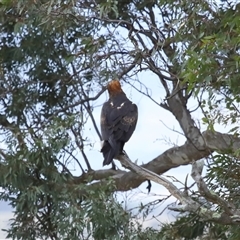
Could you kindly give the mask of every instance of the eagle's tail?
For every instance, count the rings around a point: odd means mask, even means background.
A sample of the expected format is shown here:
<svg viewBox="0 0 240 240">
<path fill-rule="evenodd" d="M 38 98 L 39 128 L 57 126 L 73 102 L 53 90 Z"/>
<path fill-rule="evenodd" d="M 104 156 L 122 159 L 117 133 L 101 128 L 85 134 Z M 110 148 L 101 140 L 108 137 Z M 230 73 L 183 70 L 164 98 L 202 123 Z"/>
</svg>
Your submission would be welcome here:
<svg viewBox="0 0 240 240">
<path fill-rule="evenodd" d="M 108 165 L 112 162 L 114 157 L 116 154 L 116 150 L 117 149 L 113 148 L 112 147 L 108 141 L 104 141 L 103 146 L 101 150 L 101 153 L 102 151 L 104 157 L 103 166 Z"/>
<path fill-rule="evenodd" d="M 104 141 L 103 146 L 101 150 L 101 153 L 102 151 L 104 157 L 103 166 L 108 165 L 111 163 L 112 163 L 114 157 L 118 156 L 122 150 L 121 148 L 122 148 L 120 143 L 116 144 L 115 143 L 113 147 L 108 141 Z"/>
</svg>

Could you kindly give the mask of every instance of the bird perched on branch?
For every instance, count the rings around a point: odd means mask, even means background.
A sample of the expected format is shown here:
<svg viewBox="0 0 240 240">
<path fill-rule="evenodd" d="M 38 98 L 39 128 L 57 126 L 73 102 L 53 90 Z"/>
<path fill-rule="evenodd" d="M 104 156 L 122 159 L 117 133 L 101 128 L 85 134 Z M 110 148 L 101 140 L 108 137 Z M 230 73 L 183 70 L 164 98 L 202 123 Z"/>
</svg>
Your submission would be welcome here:
<svg viewBox="0 0 240 240">
<path fill-rule="evenodd" d="M 125 143 L 129 140 L 133 133 L 135 129 L 137 123 L 138 115 L 138 111 L 137 106 L 130 101 L 126 96 L 122 89 L 119 80 L 114 80 L 109 83 L 107 87 L 109 95 L 109 101 L 105 102 L 102 108 L 101 117 L 101 130 L 103 143 L 101 151 L 104 157 L 103 166 L 112 163 L 113 159 L 114 158 L 123 153 L 123 148 Z"/>
</svg>

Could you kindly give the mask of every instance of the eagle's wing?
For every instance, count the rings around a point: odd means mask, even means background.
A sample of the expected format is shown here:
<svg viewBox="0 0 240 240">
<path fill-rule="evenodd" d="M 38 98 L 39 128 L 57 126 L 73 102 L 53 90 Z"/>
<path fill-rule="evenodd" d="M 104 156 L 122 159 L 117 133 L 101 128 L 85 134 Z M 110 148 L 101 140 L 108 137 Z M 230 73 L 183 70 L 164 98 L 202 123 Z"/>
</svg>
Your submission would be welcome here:
<svg viewBox="0 0 240 240">
<path fill-rule="evenodd" d="M 138 111 L 137 106 L 130 101 L 128 101 L 119 109 L 117 109 L 119 116 L 112 122 L 114 122 L 112 126 L 113 126 L 113 134 L 115 139 L 120 141 L 124 142 L 124 143 L 128 141 L 132 135 L 137 123 L 138 115 Z"/>
<path fill-rule="evenodd" d="M 107 103 L 106 101 L 103 105 L 101 113 L 101 119 L 100 123 L 101 129 L 102 140 L 108 140 L 109 136 L 110 136 L 111 132 L 109 128 L 110 126 L 108 118 L 109 118 L 111 106 L 109 100 Z"/>
<path fill-rule="evenodd" d="M 138 110 L 136 105 L 126 98 L 124 101 L 113 102 L 109 101 L 104 104 L 102 109 L 101 118 L 101 126 L 102 136 L 103 140 L 108 140 L 111 138 L 115 140 L 116 141 L 118 140 L 123 142 L 127 142 L 130 138 L 136 126 L 138 117 Z"/>
</svg>

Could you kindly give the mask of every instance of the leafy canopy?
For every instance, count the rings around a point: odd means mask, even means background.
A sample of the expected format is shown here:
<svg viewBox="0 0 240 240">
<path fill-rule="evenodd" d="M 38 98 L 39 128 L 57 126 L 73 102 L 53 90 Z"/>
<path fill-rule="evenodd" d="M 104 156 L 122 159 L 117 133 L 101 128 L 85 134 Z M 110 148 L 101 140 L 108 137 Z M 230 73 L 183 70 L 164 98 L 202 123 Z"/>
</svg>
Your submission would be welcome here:
<svg viewBox="0 0 240 240">
<path fill-rule="evenodd" d="M 176 222 L 164 226 L 158 231 L 151 228 L 143 229 L 130 213 L 125 211 L 117 201 L 113 192 L 118 190 L 113 182 L 105 179 L 99 188 L 94 185 L 95 176 L 85 177 L 92 169 L 86 152 L 93 144 L 85 133 L 87 121 L 92 121 L 96 134 L 100 137 L 93 114 L 96 99 L 102 94 L 107 80 L 117 77 L 136 87 L 136 77 L 145 72 L 155 73 L 166 92 L 166 97 L 170 97 L 171 91 L 180 86 L 181 97 L 187 96 L 185 105 L 191 96 L 198 100 L 204 114 L 203 121 L 212 131 L 216 123 L 228 125 L 238 123 L 239 113 L 237 106 L 239 102 L 239 63 L 240 5 L 226 2 L 217 3 L 212 1 L 154 1 L 129 0 L 121 1 L 60 1 L 23 1 L 5 0 L 0 2 L 0 32 L 1 36 L 0 51 L 0 129 L 2 145 L 0 152 L 0 172 L 1 200 L 9 201 L 14 210 L 15 215 L 7 236 L 19 239 L 59 239 L 91 239 L 160 239 L 192 239 L 205 234 L 214 239 L 239 239 L 239 228 L 232 226 L 223 226 L 201 218 L 197 214 L 181 215 Z M 207 175 L 209 187 L 217 192 L 224 200 L 230 200 L 239 205 L 238 197 L 239 175 L 238 153 L 233 157 L 229 155 L 231 151 L 217 154 L 211 157 Z M 71 170 L 73 165 L 80 169 L 82 175 L 76 176 Z M 138 91 L 142 91 L 142 83 L 138 81 Z M 232 129 L 233 134 L 238 135 L 238 127 Z M 221 107 L 228 109 L 226 113 L 221 111 Z M 223 193 L 219 186 L 225 189 Z M 207 93 L 207 98 L 202 97 Z"/>
</svg>

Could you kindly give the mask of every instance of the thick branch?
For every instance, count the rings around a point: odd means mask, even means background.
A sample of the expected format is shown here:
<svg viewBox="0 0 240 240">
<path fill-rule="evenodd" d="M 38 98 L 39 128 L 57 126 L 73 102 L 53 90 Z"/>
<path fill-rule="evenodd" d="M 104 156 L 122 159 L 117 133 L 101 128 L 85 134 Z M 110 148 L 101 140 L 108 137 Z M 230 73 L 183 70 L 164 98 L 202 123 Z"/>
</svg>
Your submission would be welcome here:
<svg viewBox="0 0 240 240">
<path fill-rule="evenodd" d="M 169 149 L 148 163 L 141 166 L 157 174 L 161 174 L 171 169 L 182 165 L 186 165 L 193 162 L 203 158 L 207 157 L 216 150 L 219 151 L 229 151 L 230 148 L 234 152 L 240 148 L 240 138 L 234 137 L 233 135 L 218 133 L 220 132 L 204 131 L 202 135 L 206 144 L 204 149 L 200 151 L 193 146 L 191 142 L 188 141 L 183 145 L 179 147 L 174 147 Z M 116 172 L 116 174 L 111 178 L 115 179 L 117 191 L 127 191 L 138 187 L 146 180 L 137 174 L 132 172 L 128 172 L 124 174 Z"/>
<path fill-rule="evenodd" d="M 204 151 L 206 148 L 204 139 L 200 131 L 196 126 L 194 121 L 193 120 L 189 111 L 186 106 L 186 100 L 182 95 L 181 91 L 174 95 L 173 96 L 168 98 L 167 102 L 170 110 L 175 117 L 179 123 L 188 141 L 192 143 L 192 144 L 196 149 L 200 151 Z M 176 92 L 179 89 L 175 89 Z"/>
<path fill-rule="evenodd" d="M 202 151 L 198 151 L 192 144 L 192 143 L 188 141 L 183 145 L 179 147 L 174 147 L 169 149 L 146 164 L 140 166 L 144 168 L 153 172 L 157 174 L 161 174 L 171 169 L 182 165 L 186 165 L 203 158 L 205 158 L 215 151 L 223 152 L 231 150 L 234 152 L 240 148 L 240 138 L 234 137 L 233 135 L 218 133 L 220 132 L 204 131 L 202 135 L 206 143 L 205 147 Z M 74 177 L 74 183 L 78 184 L 86 182 L 86 179 L 97 180 L 103 180 L 108 177 L 112 177 L 115 181 L 117 191 L 127 191 L 139 187 L 147 179 L 142 177 L 134 172 L 119 171 L 109 170 L 105 170 L 91 171 L 79 177 Z M 98 182 L 92 185 L 97 185 L 102 183 Z"/>
</svg>

